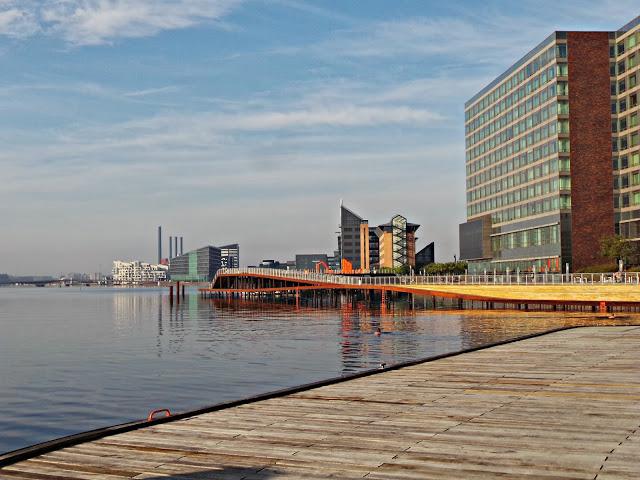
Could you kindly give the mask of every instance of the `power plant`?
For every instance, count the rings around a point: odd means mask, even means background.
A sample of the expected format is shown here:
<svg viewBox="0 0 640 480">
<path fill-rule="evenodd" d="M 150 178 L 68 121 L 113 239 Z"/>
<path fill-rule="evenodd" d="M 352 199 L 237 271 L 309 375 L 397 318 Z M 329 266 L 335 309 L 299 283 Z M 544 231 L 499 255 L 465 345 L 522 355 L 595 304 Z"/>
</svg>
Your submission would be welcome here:
<svg viewBox="0 0 640 480">
<path fill-rule="evenodd" d="M 183 252 L 184 245 L 183 236 L 169 236 L 169 248 L 168 259 L 170 260 L 175 257 L 183 255 L 184 251 Z M 158 236 L 157 240 L 158 248 L 158 263 L 162 263 L 163 258 L 162 253 L 162 227 L 158 225 Z"/>
</svg>

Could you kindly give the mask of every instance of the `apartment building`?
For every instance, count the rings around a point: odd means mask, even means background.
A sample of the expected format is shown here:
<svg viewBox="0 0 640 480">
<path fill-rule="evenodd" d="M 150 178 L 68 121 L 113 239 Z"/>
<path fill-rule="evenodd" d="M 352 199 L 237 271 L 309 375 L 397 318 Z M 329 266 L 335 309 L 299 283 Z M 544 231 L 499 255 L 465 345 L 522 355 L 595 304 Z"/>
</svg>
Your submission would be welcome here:
<svg viewBox="0 0 640 480">
<path fill-rule="evenodd" d="M 562 271 L 568 266 L 575 270 L 606 262 L 599 254 L 599 240 L 616 232 L 635 239 L 640 236 L 633 220 L 640 219 L 640 161 L 638 157 L 637 90 L 637 47 L 640 24 L 639 17 L 616 32 L 554 32 L 537 46 L 465 103 L 466 181 L 467 221 L 460 225 L 460 257 L 469 262 L 470 272 L 515 270 Z"/>
</svg>

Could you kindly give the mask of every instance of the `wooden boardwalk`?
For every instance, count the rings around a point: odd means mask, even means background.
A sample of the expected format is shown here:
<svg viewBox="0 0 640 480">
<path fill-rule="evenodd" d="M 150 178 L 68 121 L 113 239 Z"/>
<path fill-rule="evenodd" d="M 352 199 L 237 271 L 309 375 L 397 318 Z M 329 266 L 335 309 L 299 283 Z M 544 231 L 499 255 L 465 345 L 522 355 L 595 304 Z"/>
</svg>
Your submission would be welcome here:
<svg viewBox="0 0 640 480">
<path fill-rule="evenodd" d="M 306 479 L 327 478 L 350 479 L 486 479 L 490 478 L 529 479 L 640 479 L 640 327 L 593 327 L 568 330 L 276 398 L 125 433 L 57 451 L 0 469 L 0 479 L 147 479 Z"/>
</svg>

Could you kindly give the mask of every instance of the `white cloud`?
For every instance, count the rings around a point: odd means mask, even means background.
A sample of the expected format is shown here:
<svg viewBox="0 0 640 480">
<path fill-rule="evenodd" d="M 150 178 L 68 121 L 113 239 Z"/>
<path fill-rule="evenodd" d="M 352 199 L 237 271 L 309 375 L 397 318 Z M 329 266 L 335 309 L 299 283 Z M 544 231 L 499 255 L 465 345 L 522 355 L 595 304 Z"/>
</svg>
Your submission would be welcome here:
<svg viewBox="0 0 640 480">
<path fill-rule="evenodd" d="M 97 45 L 111 42 L 119 38 L 131 38 L 151 36 L 165 30 L 181 29 L 213 22 L 227 14 L 242 0 L 41 0 L 11 0 L 0 3 L 0 35 L 19 37 L 26 37 L 39 32 L 60 36 L 70 43 L 76 45 Z"/>
<path fill-rule="evenodd" d="M 7 2 L 0 2 L 0 34 L 11 37 L 23 37 L 35 34 L 40 28 L 37 19 L 29 2 L 9 1 Z"/>
</svg>

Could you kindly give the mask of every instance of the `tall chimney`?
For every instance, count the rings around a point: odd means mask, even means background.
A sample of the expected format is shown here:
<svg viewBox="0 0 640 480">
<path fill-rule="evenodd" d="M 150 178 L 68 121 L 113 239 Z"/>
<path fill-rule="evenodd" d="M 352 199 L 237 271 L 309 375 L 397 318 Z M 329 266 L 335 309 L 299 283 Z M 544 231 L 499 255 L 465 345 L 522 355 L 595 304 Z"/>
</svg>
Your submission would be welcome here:
<svg viewBox="0 0 640 480">
<path fill-rule="evenodd" d="M 158 250 L 158 262 L 156 263 L 160 264 L 162 260 L 162 227 L 158 225 L 158 241 L 157 239 L 158 246 L 157 244 Z"/>
<path fill-rule="evenodd" d="M 179 256 L 178 243 L 178 238 L 176 235 L 174 238 L 174 248 L 176 257 Z"/>
<path fill-rule="evenodd" d="M 180 255 L 183 255 L 183 238 L 181 235 L 180 240 Z"/>
<path fill-rule="evenodd" d="M 172 259 L 173 257 L 173 245 L 172 236 L 169 236 L 169 259 Z"/>
</svg>

